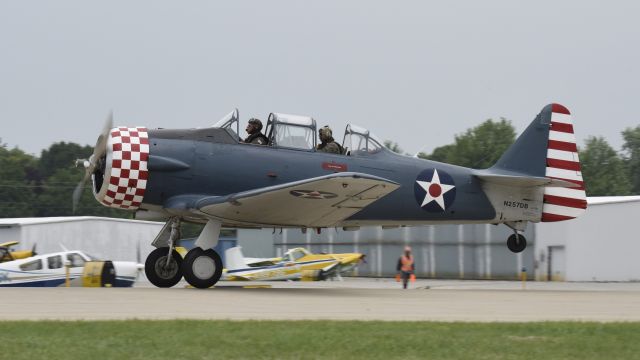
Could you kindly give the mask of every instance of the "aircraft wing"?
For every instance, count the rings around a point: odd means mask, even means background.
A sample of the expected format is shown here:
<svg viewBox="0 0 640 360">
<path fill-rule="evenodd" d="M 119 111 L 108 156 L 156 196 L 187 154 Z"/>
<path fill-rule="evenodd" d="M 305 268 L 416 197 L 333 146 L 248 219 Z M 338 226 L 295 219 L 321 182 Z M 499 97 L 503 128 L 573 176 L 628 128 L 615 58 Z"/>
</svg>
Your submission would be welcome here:
<svg viewBox="0 0 640 360">
<path fill-rule="evenodd" d="M 249 266 L 252 267 L 267 266 L 274 265 L 279 262 L 283 260 L 282 259 L 277 257 L 275 258 L 244 258 L 245 263 Z"/>
<path fill-rule="evenodd" d="M 349 172 L 343 172 L 237 193 L 226 196 L 208 197 L 201 199 L 195 203 L 195 208 L 205 214 L 219 219 L 251 224 L 276 224 L 282 226 L 330 227 L 356 213 L 377 200 L 397 189 L 400 185 L 387 179 L 365 174 Z"/>
</svg>

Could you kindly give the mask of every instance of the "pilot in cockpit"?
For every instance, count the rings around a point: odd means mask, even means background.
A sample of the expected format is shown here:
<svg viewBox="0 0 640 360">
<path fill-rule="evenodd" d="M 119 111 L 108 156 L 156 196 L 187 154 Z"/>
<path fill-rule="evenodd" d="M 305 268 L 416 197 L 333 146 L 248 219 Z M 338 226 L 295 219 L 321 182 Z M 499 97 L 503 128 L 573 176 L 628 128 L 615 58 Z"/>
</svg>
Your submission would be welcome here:
<svg viewBox="0 0 640 360">
<path fill-rule="evenodd" d="M 332 131 L 329 126 L 325 126 L 319 130 L 319 136 L 321 143 L 317 145 L 316 149 L 319 151 L 331 153 L 342 154 L 343 152 L 341 145 L 336 142 L 332 136 Z"/>
<path fill-rule="evenodd" d="M 248 122 L 246 129 L 246 132 L 250 135 L 243 141 L 246 143 L 261 145 L 268 145 L 268 138 L 261 132 L 262 128 L 262 123 L 259 119 L 255 118 L 251 118 Z"/>
</svg>

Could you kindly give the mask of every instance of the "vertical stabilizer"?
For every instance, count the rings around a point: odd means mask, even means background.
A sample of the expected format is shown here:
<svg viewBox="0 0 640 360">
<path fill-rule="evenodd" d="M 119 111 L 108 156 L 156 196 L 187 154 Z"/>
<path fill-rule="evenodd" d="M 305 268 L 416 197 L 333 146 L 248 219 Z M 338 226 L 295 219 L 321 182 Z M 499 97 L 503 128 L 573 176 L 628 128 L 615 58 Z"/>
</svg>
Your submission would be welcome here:
<svg viewBox="0 0 640 360">
<path fill-rule="evenodd" d="M 226 250 L 225 253 L 226 270 L 234 270 L 241 269 L 249 267 L 248 266 L 245 261 L 241 249 L 242 248 L 238 246 Z"/>
<path fill-rule="evenodd" d="M 567 108 L 558 104 L 551 104 L 552 110 L 547 153 L 547 163 L 545 175 L 550 178 L 563 180 L 575 184 L 573 188 L 547 186 L 544 191 L 542 221 L 547 222 L 567 220 L 577 217 L 583 213 L 587 206 L 585 188 L 581 171 L 571 115 Z"/>
<path fill-rule="evenodd" d="M 587 207 L 585 189 L 579 161 L 571 114 L 567 108 L 559 104 L 548 104 L 542 110 L 516 141 L 503 155 L 494 166 L 487 170 L 487 174 L 540 178 L 544 177 L 562 180 L 565 187 L 554 184 L 555 186 L 548 185 L 544 187 L 541 221 L 547 222 L 573 219 L 583 213 Z M 573 187 L 566 187 L 567 184 L 573 184 Z"/>
</svg>

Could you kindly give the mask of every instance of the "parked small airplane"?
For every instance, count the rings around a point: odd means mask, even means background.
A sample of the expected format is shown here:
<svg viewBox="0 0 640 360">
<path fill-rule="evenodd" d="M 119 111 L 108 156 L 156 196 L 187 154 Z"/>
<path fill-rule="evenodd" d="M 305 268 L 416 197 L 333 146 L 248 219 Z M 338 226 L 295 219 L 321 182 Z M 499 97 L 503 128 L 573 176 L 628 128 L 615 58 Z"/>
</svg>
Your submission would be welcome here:
<svg viewBox="0 0 640 360">
<path fill-rule="evenodd" d="M 20 242 L 16 241 L 8 241 L 10 242 L 0 243 L 0 263 L 30 257 L 36 255 L 35 248 L 35 243 L 31 250 L 11 250 L 11 247 L 16 245 Z"/>
<path fill-rule="evenodd" d="M 244 258 L 240 246 L 225 250 L 226 268 L 223 272 L 222 280 L 238 281 L 273 280 L 323 280 L 340 277 L 355 268 L 364 258 L 364 254 L 358 253 L 328 254 L 314 254 L 303 248 L 296 248 L 288 250 L 281 258 Z"/>
<path fill-rule="evenodd" d="M 241 228 L 284 227 L 305 230 L 339 227 L 349 230 L 367 225 L 402 226 L 475 223 L 504 224 L 515 231 L 505 242 L 512 252 L 522 252 L 527 242 L 521 233 L 529 222 L 561 221 L 575 218 L 586 210 L 586 199 L 570 112 L 563 105 L 551 104 L 543 108 L 524 132 L 491 168 L 478 170 L 395 154 L 384 147 L 381 141 L 364 128 L 349 124 L 345 130 L 342 155 L 316 151 L 316 122 L 312 117 L 273 113 L 269 115 L 265 133 L 268 139 L 267 146 L 242 143 L 240 138 L 238 110 L 233 111 L 212 127 L 200 129 L 148 129 L 144 127 L 112 127 L 112 115 L 107 121 L 90 158 L 76 162 L 85 165 L 85 176 L 74 192 L 74 204 L 78 203 L 85 180 L 92 179 L 95 198 L 105 206 L 135 211 L 135 218 L 166 221 L 165 226 L 151 244 L 157 248 L 146 258 L 145 271 L 148 278 L 157 287 L 172 287 L 183 277 L 195 288 L 211 287 L 221 278 L 223 265 L 220 257 L 212 248 L 217 244 L 221 226 Z M 183 259 L 175 249 L 181 221 L 206 223 L 195 244 Z"/>
<path fill-rule="evenodd" d="M 133 285 L 142 267 L 140 264 L 134 262 L 120 261 L 104 261 L 96 259 L 81 251 L 70 251 L 66 250 L 61 252 L 40 255 L 6 262 L 0 264 L 0 287 L 55 287 L 64 285 L 67 277 L 65 262 L 68 267 L 71 286 L 100 286 L 129 287 Z"/>
</svg>

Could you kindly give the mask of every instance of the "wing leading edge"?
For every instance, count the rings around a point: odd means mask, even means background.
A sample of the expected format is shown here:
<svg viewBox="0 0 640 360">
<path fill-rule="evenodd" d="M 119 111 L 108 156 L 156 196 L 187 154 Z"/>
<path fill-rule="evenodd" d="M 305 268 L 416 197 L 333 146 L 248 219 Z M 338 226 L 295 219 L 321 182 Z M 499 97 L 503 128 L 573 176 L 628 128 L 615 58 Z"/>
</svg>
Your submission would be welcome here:
<svg viewBox="0 0 640 360">
<path fill-rule="evenodd" d="M 329 227 L 333 226 L 356 213 L 377 200 L 397 189 L 399 184 L 390 180 L 366 174 L 349 172 L 344 172 L 232 194 L 227 196 L 208 197 L 201 199 L 195 203 L 195 208 L 208 216 L 240 223 L 284 226 Z"/>
</svg>

